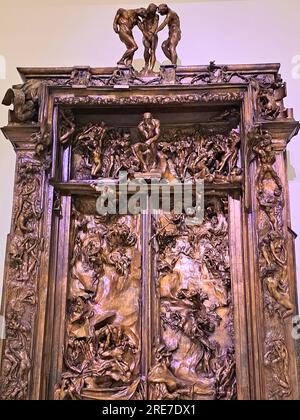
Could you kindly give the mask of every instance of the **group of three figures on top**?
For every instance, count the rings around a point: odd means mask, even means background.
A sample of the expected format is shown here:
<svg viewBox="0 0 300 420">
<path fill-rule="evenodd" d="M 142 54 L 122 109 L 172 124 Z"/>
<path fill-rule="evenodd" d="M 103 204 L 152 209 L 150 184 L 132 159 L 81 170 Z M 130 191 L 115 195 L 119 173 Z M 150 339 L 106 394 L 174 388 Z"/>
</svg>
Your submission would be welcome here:
<svg viewBox="0 0 300 420">
<path fill-rule="evenodd" d="M 132 67 L 133 58 L 138 46 L 134 38 L 133 30 L 137 25 L 143 35 L 143 42 L 145 50 L 144 54 L 145 64 L 142 74 L 146 76 L 152 76 L 156 61 L 156 51 L 158 43 L 158 33 L 168 25 L 169 31 L 169 35 L 167 40 L 163 42 L 162 47 L 163 52 L 174 66 L 177 62 L 177 55 L 176 48 L 181 38 L 180 20 L 177 14 L 173 11 L 165 4 L 160 5 L 159 7 L 154 4 L 150 4 L 147 9 L 143 8 L 127 10 L 123 9 L 119 9 L 114 20 L 114 30 L 119 36 L 121 40 L 126 46 L 127 50 L 117 64 L 124 65 L 128 67 Z M 158 12 L 161 16 L 165 16 L 165 20 L 159 26 L 159 17 Z"/>
</svg>

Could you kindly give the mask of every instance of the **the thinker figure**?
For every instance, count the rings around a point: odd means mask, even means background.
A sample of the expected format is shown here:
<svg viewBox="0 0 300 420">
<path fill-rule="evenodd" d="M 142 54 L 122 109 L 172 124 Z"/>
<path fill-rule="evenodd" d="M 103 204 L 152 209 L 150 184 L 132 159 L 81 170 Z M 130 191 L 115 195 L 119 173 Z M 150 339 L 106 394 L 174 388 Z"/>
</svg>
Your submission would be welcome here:
<svg viewBox="0 0 300 420">
<path fill-rule="evenodd" d="M 164 21 L 159 27 L 157 31 L 158 32 L 162 31 L 168 24 L 169 32 L 169 38 L 163 42 L 162 47 L 163 52 L 173 65 L 176 65 L 178 57 L 177 55 L 176 48 L 181 38 L 180 20 L 178 15 L 173 11 L 165 4 L 161 4 L 159 7 L 159 15 L 166 16 Z"/>
<path fill-rule="evenodd" d="M 146 16 L 142 20 L 142 22 L 138 25 L 143 34 L 143 42 L 145 50 L 144 53 L 145 66 L 142 72 L 146 75 L 151 75 L 154 69 L 156 61 L 156 51 L 158 43 L 158 38 L 157 31 L 159 23 L 159 16 L 157 13 L 158 7 L 153 3 L 148 6 L 146 13 Z"/>
<path fill-rule="evenodd" d="M 135 40 L 133 35 L 133 31 L 134 27 L 140 25 L 141 23 L 140 17 L 146 17 L 146 11 L 143 7 L 138 9 L 127 10 L 123 9 L 119 9 L 115 17 L 113 26 L 115 32 L 119 35 L 120 39 L 126 46 L 127 50 L 118 63 L 129 67 L 132 66 L 133 58 L 135 53 L 138 49 L 138 46 Z"/>
<path fill-rule="evenodd" d="M 154 119 L 151 113 L 145 113 L 142 121 L 138 127 L 139 132 L 143 140 L 144 141 L 133 145 L 133 152 L 134 154 L 141 164 L 143 172 L 148 172 L 156 169 L 157 163 L 157 143 L 160 136 L 160 120 Z"/>
</svg>

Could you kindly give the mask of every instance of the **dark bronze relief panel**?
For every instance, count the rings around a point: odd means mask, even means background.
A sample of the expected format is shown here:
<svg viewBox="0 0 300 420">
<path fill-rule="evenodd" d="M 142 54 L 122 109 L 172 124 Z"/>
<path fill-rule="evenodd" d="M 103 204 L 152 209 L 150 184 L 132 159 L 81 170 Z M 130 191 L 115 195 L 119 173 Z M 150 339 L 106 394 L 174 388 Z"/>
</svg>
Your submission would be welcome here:
<svg viewBox="0 0 300 420">
<path fill-rule="evenodd" d="M 235 340 L 232 299 L 228 230 L 228 201 L 226 196 L 208 198 L 206 203 L 204 224 L 190 225 L 186 216 L 167 213 L 152 216 L 149 226 L 145 225 L 145 216 L 97 216 L 94 211 L 95 199 L 80 198 L 75 200 L 73 207 L 67 311 L 65 325 L 66 330 L 61 381 L 56 387 L 55 394 L 56 399 L 157 399 L 164 400 L 189 399 L 236 399 Z M 151 255 L 144 255 L 148 228 L 151 233 Z M 149 257 L 151 261 L 150 275 L 142 271 L 142 264 Z M 150 330 L 151 337 L 147 346 L 144 341 Z M 145 298 L 144 289 L 152 290 Z M 147 314 L 146 306 L 152 309 Z M 151 361 L 149 365 L 145 364 L 146 359 Z"/>
<path fill-rule="evenodd" d="M 30 152 L 24 153 L 19 152 L 16 171 L 15 200 L 13 214 L 13 228 L 11 233 L 8 254 L 7 281 L 4 296 L 4 302 L 6 302 L 6 344 L 3 356 L 0 386 L 0 400 L 22 400 L 27 399 L 30 392 L 30 383 L 33 355 L 33 345 L 34 339 L 33 332 L 36 325 L 36 319 L 38 302 L 37 297 L 38 284 L 41 269 L 40 264 L 41 255 L 44 247 L 41 223 L 43 216 L 43 207 L 42 192 L 44 185 L 44 173 L 42 165 Z"/>
<path fill-rule="evenodd" d="M 160 138 L 157 144 L 157 161 L 154 167 L 159 170 L 163 178 L 170 180 L 191 180 L 204 179 L 208 182 L 220 184 L 242 182 L 242 172 L 238 164 L 240 140 L 239 130 L 229 130 L 224 127 L 220 130 L 212 131 L 199 127 L 179 128 L 177 129 L 162 129 Z M 126 171 L 131 177 L 138 173 L 150 172 L 151 168 L 141 157 L 139 149 L 140 140 L 136 130 L 129 130 L 125 128 L 108 128 L 104 122 L 97 124 L 89 124 L 79 129 L 73 145 L 73 153 L 71 177 L 77 180 L 87 180 L 100 177 L 107 178 L 118 178 L 121 171 Z"/>
<path fill-rule="evenodd" d="M 55 399 L 123 399 L 138 398 L 141 391 L 140 377 L 141 331 L 140 301 L 141 295 L 141 255 L 140 216 L 102 217 L 90 213 L 91 206 L 81 201 L 73 206 L 72 225 L 72 233 L 67 307 L 65 344 L 63 357 L 64 367 L 61 383 L 56 386 Z"/>
<path fill-rule="evenodd" d="M 234 335 L 228 229 L 228 201 L 226 197 L 211 197 L 206 203 L 204 223 L 197 226 L 189 226 L 185 215 L 162 214 L 153 218 L 156 256 L 154 260 L 156 275 L 155 291 L 158 311 L 155 336 L 160 338 L 155 341 L 155 354 L 153 354 L 153 366 L 149 374 L 150 394 L 152 399 L 236 399 L 236 384 Z"/>
<path fill-rule="evenodd" d="M 103 178 L 118 178 L 121 171 L 126 171 L 131 179 L 137 174 L 155 172 L 158 177 L 170 180 L 194 180 L 205 179 L 208 183 L 223 184 L 242 183 L 242 172 L 239 152 L 240 148 L 239 113 L 236 108 L 217 108 L 207 113 L 197 108 L 189 108 L 181 113 L 171 109 L 170 115 L 165 113 L 161 108 L 151 108 L 151 112 L 143 113 L 133 109 L 128 109 L 126 115 L 119 109 L 111 110 L 91 111 L 92 118 L 88 118 L 80 113 L 74 114 L 70 109 L 60 109 L 58 139 L 63 148 L 70 147 L 72 156 L 70 164 L 71 168 L 69 178 L 74 181 L 79 181 Z"/>
<path fill-rule="evenodd" d="M 287 235 L 284 217 L 285 208 L 284 185 L 278 173 L 276 164 L 278 157 L 274 147 L 272 135 L 268 131 L 257 128 L 253 135 L 252 141 L 256 162 L 256 180 L 258 213 L 259 255 L 260 278 L 263 295 L 264 309 L 265 340 L 264 347 L 264 366 L 266 370 L 266 385 L 269 400 L 290 400 L 293 392 L 291 385 L 290 374 L 291 363 L 288 345 L 290 339 L 289 335 L 289 318 L 295 313 L 295 307 L 291 298 L 288 271 Z"/>
</svg>

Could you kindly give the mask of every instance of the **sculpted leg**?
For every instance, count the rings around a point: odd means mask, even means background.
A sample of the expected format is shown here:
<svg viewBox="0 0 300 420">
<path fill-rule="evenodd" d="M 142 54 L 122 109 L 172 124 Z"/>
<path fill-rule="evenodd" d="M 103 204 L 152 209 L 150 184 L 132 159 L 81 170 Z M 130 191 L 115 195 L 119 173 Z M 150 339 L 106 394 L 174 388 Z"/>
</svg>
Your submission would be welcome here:
<svg viewBox="0 0 300 420">
<path fill-rule="evenodd" d="M 180 39 L 177 34 L 173 34 L 171 38 L 170 37 L 169 48 L 170 53 L 171 59 L 170 57 L 172 64 L 176 65 L 177 63 L 178 58 L 176 49 Z"/>
<path fill-rule="evenodd" d="M 150 70 L 153 71 L 156 63 L 156 51 L 158 43 L 158 37 L 156 36 L 154 36 L 152 40 L 151 53 Z"/>
<path fill-rule="evenodd" d="M 144 54 L 145 66 L 145 70 L 149 70 L 150 61 L 151 57 L 150 50 L 151 46 L 149 41 L 145 39 L 144 42 L 144 48 L 145 46 Z"/>
<path fill-rule="evenodd" d="M 148 169 L 147 163 L 145 159 L 144 160 L 144 155 L 142 149 L 140 148 L 144 146 L 142 145 L 138 143 L 139 144 L 135 144 L 132 148 L 133 152 L 135 156 L 141 164 L 142 166 L 142 170 L 147 171 Z"/>
<path fill-rule="evenodd" d="M 134 39 L 132 34 L 124 33 L 125 32 L 120 32 L 120 38 L 122 42 L 126 45 L 127 49 L 127 50 L 122 57 L 118 64 L 125 64 L 129 66 L 132 64 L 134 54 L 138 49 L 138 47 Z"/>
</svg>

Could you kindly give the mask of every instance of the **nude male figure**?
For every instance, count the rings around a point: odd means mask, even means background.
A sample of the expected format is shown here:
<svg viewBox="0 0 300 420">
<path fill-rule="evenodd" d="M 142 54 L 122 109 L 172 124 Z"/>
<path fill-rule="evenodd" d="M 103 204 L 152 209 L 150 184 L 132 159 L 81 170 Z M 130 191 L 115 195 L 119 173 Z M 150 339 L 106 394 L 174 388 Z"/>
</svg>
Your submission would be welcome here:
<svg viewBox="0 0 300 420">
<path fill-rule="evenodd" d="M 157 31 L 159 23 L 159 17 L 157 13 L 158 8 L 155 4 L 151 3 L 148 7 L 146 11 L 146 16 L 142 20 L 142 22 L 138 25 L 143 34 L 143 44 L 145 49 L 144 54 L 145 66 L 143 72 L 145 75 L 152 74 L 155 66 L 156 60 L 156 51 L 158 43 L 158 38 Z"/>
<path fill-rule="evenodd" d="M 178 15 L 173 11 L 165 4 L 161 4 L 158 11 L 161 16 L 166 16 L 165 20 L 159 27 L 157 31 L 158 32 L 162 31 L 168 24 L 169 32 L 169 38 L 163 42 L 162 47 L 163 52 L 173 65 L 176 65 L 178 57 L 177 55 L 176 48 L 178 44 L 181 39 L 181 35 L 180 20 Z"/>
<path fill-rule="evenodd" d="M 157 151 L 157 143 L 160 136 L 160 120 L 154 119 L 151 113 L 145 113 L 142 122 L 139 124 L 138 129 L 144 142 L 137 143 L 132 146 L 133 153 L 140 162 L 142 166 L 142 170 L 146 172 L 156 169 Z"/>
<path fill-rule="evenodd" d="M 132 66 L 133 59 L 134 55 L 138 48 L 138 47 L 133 35 L 133 28 L 141 23 L 140 17 L 146 17 L 146 10 L 143 8 L 127 10 L 121 8 L 118 10 L 114 20 L 113 26 L 114 30 L 119 36 L 121 41 L 125 44 L 127 49 L 126 51 L 118 63 L 129 67 Z"/>
</svg>

